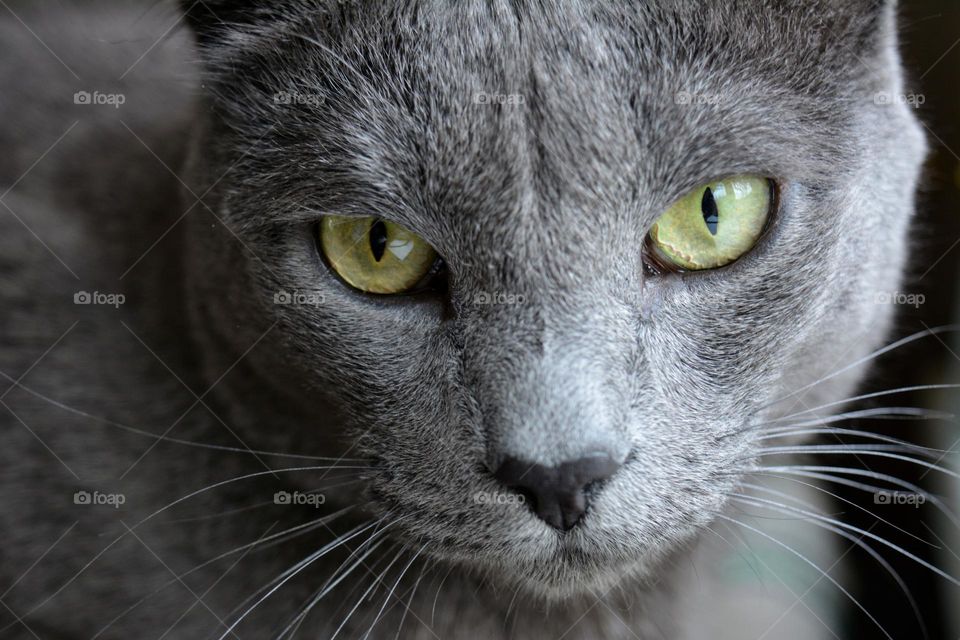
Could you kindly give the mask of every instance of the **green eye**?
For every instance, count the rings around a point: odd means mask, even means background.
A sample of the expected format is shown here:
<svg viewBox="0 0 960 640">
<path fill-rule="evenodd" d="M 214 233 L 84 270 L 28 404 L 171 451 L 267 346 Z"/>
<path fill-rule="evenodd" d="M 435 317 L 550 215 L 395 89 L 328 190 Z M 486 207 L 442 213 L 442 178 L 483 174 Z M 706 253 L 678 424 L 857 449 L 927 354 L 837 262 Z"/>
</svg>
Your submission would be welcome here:
<svg viewBox="0 0 960 640">
<path fill-rule="evenodd" d="M 774 202 L 774 187 L 771 180 L 761 176 L 744 175 L 731 177 L 699 187 L 675 203 L 656 221 L 649 233 L 650 244 L 659 258 L 677 267 L 687 270 L 702 270 L 718 268 L 733 262 L 745 254 L 755 245 L 764 229 Z"/>
<path fill-rule="evenodd" d="M 355 288 L 368 293 L 381 294 L 394 294 L 407 292 L 413 289 L 429 276 L 439 261 L 437 253 L 426 241 L 398 224 L 376 217 L 365 217 L 325 216 L 320 222 L 320 244 L 327 261 L 342 279 Z"/>
</svg>

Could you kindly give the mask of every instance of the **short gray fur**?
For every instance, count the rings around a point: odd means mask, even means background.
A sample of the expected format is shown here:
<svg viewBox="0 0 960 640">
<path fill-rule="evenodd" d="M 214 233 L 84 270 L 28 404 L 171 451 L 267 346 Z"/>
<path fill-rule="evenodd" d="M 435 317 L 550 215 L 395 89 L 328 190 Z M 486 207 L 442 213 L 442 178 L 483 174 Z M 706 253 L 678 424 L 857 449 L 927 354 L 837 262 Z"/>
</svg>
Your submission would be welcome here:
<svg viewBox="0 0 960 640">
<path fill-rule="evenodd" d="M 23 386 L 96 417 L 191 441 L 373 461 L 362 482 L 327 491 L 324 511 L 271 506 L 179 524 L 159 521 L 218 514 L 267 501 L 278 487 L 305 490 L 331 483 L 321 472 L 265 475 L 203 493 L 128 533 L 61 591 L 56 591 L 115 538 L 164 505 L 216 481 L 312 462 L 223 452 L 161 442 L 124 476 L 153 440 L 60 408 L 16 386 L 4 398 L 0 460 L 0 583 L 5 590 L 76 520 L 72 531 L 1 599 L 43 638 L 88 639 L 147 593 L 211 557 L 348 504 L 359 505 L 344 520 L 245 558 L 207 595 L 203 592 L 231 566 L 229 558 L 192 574 L 119 618 L 102 638 L 156 638 L 193 605 L 167 638 L 219 638 L 226 614 L 257 588 L 353 525 L 386 515 L 391 538 L 365 561 L 379 573 L 393 540 L 424 551 L 398 589 L 408 596 L 425 558 L 431 563 L 401 630 L 403 638 L 675 638 L 709 612 L 683 608 L 692 586 L 678 576 L 703 531 L 724 508 L 759 448 L 753 429 L 777 415 L 849 397 L 864 372 L 861 366 L 782 403 L 771 404 L 870 352 L 888 338 L 893 306 L 875 304 L 878 292 L 896 291 L 907 254 L 907 231 L 926 141 L 910 108 L 874 99 L 904 93 L 892 3 L 872 0 L 604 3 L 503 1 L 364 3 L 283 0 L 253 12 L 245 2 L 208 1 L 190 17 L 204 46 L 194 50 L 190 34 L 177 28 L 118 80 L 172 22 L 170 12 L 108 2 L 69 8 L 13 4 L 72 73 L 11 16 L 0 21 L 0 193 L 7 190 L 75 120 L 80 123 L 2 199 L 24 223 L 0 207 L 0 371 L 16 380 L 77 319 L 79 323 L 22 382 Z M 672 201 L 711 178 L 753 172 L 782 180 L 781 212 L 755 250 L 729 268 L 703 274 L 654 277 L 643 272 L 640 247 L 650 226 Z M 382 213 L 433 243 L 450 268 L 449 295 L 380 300 L 349 290 L 322 264 L 313 227 L 323 213 Z M 477 493 L 503 491 L 489 473 L 507 454 L 548 466 L 597 450 L 612 452 L 626 463 L 596 496 L 581 525 L 562 536 L 517 504 L 478 504 Z M 279 589 L 236 628 L 240 638 L 272 638 L 347 556 L 336 552 Z M 315 608 L 303 636 L 328 638 L 373 579 L 362 567 Z M 364 637 L 406 557 L 350 619 L 340 637 Z M 71 296 L 78 290 L 126 293 L 122 309 L 75 306 Z M 83 489 L 126 495 L 120 510 L 73 505 L 73 492 Z M 72 104 L 73 92 L 95 89 L 127 96 L 120 109 Z M 394 638 L 405 607 L 395 603 L 370 637 Z M 276 305 L 280 291 L 319 291 L 322 305 Z M 522 304 L 476 304 L 480 293 L 523 299 Z M 482 104 L 477 95 L 522 96 L 522 104 Z M 304 104 L 277 104 L 280 91 L 309 97 Z M 31 637 L 15 622 L 0 637 Z"/>
</svg>

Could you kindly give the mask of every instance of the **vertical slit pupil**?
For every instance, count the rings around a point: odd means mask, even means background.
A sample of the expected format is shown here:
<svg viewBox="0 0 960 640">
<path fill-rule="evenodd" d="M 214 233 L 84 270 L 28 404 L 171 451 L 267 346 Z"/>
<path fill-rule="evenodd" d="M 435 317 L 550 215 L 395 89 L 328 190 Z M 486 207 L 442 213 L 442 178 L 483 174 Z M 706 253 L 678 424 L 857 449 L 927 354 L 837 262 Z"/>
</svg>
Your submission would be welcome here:
<svg viewBox="0 0 960 640">
<path fill-rule="evenodd" d="M 708 187 L 704 192 L 701 204 L 701 209 L 704 221 L 711 235 L 716 235 L 719 218 L 719 212 L 711 189 Z"/>
<path fill-rule="evenodd" d="M 372 225 L 369 232 L 369 238 L 372 255 L 377 262 L 380 262 L 385 252 L 388 238 L 387 229 L 383 220 L 377 219 Z"/>
</svg>

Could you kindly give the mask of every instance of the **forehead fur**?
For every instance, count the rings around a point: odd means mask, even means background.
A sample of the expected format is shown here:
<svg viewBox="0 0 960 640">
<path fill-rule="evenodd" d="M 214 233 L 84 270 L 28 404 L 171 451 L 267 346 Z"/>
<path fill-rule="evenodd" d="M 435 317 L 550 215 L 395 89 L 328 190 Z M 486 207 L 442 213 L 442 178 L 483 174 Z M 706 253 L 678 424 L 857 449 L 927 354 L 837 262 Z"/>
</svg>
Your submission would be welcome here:
<svg viewBox="0 0 960 640">
<path fill-rule="evenodd" d="M 822 161 L 857 151 L 848 125 L 861 101 L 871 99 L 870 87 L 883 80 L 871 63 L 884 42 L 877 27 L 884 14 L 872 3 L 741 4 L 670 1 L 648 5 L 502 2 L 348 4 L 281 3 L 264 15 L 232 8 L 226 21 L 204 30 L 207 65 L 232 154 L 243 161 L 233 176 L 257 194 L 269 183 L 273 207 L 256 207 L 286 217 L 315 217 L 317 209 L 351 213 L 384 210 L 441 246 L 452 225 L 463 219 L 495 226 L 508 215 L 513 223 L 548 229 L 553 218 L 603 209 L 606 215 L 648 224 L 665 205 L 696 184 L 723 174 L 751 171 L 801 180 L 840 180 L 835 164 Z"/>
</svg>

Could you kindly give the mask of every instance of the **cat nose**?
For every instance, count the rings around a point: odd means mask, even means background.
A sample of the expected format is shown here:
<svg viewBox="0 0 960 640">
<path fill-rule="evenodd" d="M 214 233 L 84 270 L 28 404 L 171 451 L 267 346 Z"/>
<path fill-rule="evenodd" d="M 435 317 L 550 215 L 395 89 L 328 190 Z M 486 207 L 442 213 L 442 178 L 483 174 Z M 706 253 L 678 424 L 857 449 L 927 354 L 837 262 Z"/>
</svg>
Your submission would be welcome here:
<svg viewBox="0 0 960 640">
<path fill-rule="evenodd" d="M 528 497 L 528 505 L 541 520 L 561 531 L 568 531 L 579 522 L 586 510 L 588 501 L 586 490 L 591 485 L 607 479 L 613 475 L 621 465 L 605 452 L 594 452 L 575 460 L 564 462 L 556 466 L 549 467 L 511 457 L 506 458 L 493 475 L 502 483 Z"/>
</svg>

